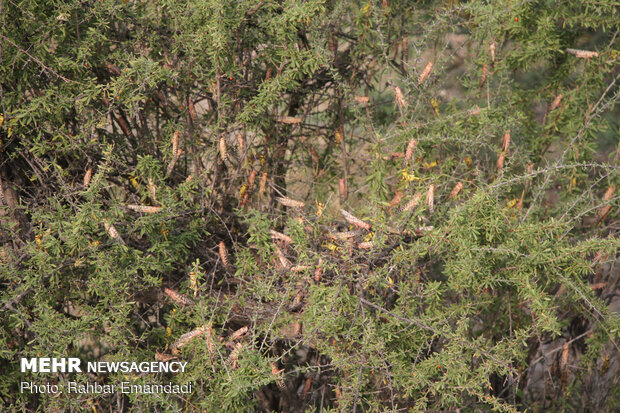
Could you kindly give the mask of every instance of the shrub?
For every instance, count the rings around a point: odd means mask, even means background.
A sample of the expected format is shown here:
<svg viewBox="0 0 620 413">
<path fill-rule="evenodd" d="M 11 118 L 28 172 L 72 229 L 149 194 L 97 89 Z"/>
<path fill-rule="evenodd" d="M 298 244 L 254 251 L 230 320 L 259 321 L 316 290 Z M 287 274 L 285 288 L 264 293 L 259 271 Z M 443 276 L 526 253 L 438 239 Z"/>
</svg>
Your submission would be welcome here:
<svg viewBox="0 0 620 413">
<path fill-rule="evenodd" d="M 214 0 L 152 2 L 146 1 L 1 2 L 0 67 L 1 300 L 1 398 L 5 411 L 281 411 L 572 410 L 617 410 L 620 397 L 613 384 L 619 372 L 617 271 L 618 101 L 617 9 L 612 2 L 430 2 L 386 1 L 226 2 Z M 188 362 L 186 373 L 156 378 L 177 384 L 194 383 L 190 395 L 77 394 L 72 397 L 18 392 L 20 381 L 45 378 L 18 372 L 19 358 L 39 355 L 100 360 L 152 361 L 176 357 Z M 102 384 L 128 380 L 120 373 L 98 377 Z M 59 373 L 51 382 L 64 384 L 70 377 Z M 83 382 L 95 379 L 81 373 L 70 378 Z M 129 377 L 135 383 L 148 383 L 153 377 Z"/>
</svg>

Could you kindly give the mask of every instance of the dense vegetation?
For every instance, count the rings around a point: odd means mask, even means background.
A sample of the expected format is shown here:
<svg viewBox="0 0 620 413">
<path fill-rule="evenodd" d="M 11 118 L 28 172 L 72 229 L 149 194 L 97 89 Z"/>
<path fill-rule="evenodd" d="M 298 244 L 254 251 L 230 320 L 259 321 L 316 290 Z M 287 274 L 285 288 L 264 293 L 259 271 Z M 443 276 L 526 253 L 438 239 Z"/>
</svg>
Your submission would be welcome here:
<svg viewBox="0 0 620 413">
<path fill-rule="evenodd" d="M 0 0 L 0 378 L 1 411 L 230 411 L 434 411 L 460 408 L 464 411 L 611 411 L 620 408 L 618 209 L 619 130 L 618 9 L 615 1 L 384 1 L 66 0 Z M 173 357 L 188 362 L 187 373 L 162 377 L 82 374 L 28 375 L 19 372 L 19 359 L 38 355 L 96 360 L 162 361 Z M 19 383 L 25 380 L 68 381 L 193 382 L 194 390 L 190 395 L 63 395 L 19 393 Z"/>
</svg>

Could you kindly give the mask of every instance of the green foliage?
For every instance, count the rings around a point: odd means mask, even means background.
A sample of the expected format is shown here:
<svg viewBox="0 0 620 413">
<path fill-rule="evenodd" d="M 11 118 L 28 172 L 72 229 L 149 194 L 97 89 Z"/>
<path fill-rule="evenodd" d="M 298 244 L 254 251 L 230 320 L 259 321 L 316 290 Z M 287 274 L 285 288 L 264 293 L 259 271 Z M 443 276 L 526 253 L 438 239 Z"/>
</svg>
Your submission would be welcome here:
<svg viewBox="0 0 620 413">
<path fill-rule="evenodd" d="M 409 411 L 444 410 L 613 411 L 620 407 L 620 396 L 612 384 L 620 371 L 618 297 L 618 84 L 618 8 L 613 2 L 505 1 L 276 1 L 45 1 L 0 2 L 0 315 L 0 403 L 5 411 Z M 144 362 L 173 356 L 188 363 L 185 374 L 157 376 L 100 375 L 100 383 L 163 381 L 194 386 L 190 395 L 29 394 L 19 392 L 20 381 L 93 381 L 88 375 L 25 375 L 18 371 L 20 358 L 40 356 Z"/>
</svg>

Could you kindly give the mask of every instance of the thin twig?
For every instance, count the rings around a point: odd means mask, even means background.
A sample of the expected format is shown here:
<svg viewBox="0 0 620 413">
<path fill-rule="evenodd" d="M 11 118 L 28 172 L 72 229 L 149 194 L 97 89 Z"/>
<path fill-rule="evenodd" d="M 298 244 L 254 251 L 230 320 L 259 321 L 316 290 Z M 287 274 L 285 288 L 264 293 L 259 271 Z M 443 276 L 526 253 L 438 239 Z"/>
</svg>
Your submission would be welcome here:
<svg viewBox="0 0 620 413">
<path fill-rule="evenodd" d="M 609 91 L 613 87 L 620 76 L 620 74 L 618 74 L 601 95 L 599 99 L 588 113 L 587 118 L 584 124 L 568 145 L 561 155 L 559 159 L 555 162 L 555 166 L 560 165 L 564 160 L 571 147 L 585 132 L 593 119 L 594 119 L 612 102 L 616 100 L 620 94 L 620 92 L 615 93 L 613 97 L 606 103 L 599 108 L 599 106 Z M 527 219 L 538 199 L 546 187 L 552 175 L 546 173 L 544 181 L 538 190 L 528 209 L 521 220 L 522 224 Z M 596 109 L 597 111 L 590 116 L 588 115 Z"/>
<path fill-rule="evenodd" d="M 26 55 L 31 59 L 41 66 L 45 71 L 50 72 L 59 78 L 66 82 L 70 83 L 74 83 L 84 85 L 84 84 L 67 78 L 61 75 L 43 63 L 43 62 L 32 55 L 27 51 L 5 36 L 0 33 L 0 37 Z"/>
</svg>

